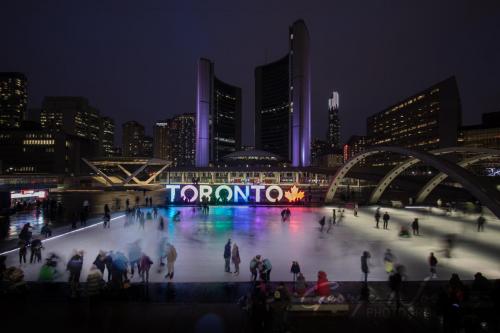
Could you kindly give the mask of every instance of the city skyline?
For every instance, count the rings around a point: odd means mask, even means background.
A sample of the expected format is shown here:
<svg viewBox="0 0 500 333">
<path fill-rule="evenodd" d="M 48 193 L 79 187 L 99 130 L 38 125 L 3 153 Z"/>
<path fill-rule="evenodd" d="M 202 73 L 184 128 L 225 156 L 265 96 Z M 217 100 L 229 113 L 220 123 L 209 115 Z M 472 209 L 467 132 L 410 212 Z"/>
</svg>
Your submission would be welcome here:
<svg viewBox="0 0 500 333">
<path fill-rule="evenodd" d="M 25 73 L 28 79 L 29 108 L 40 106 L 43 96 L 85 96 L 99 108 L 102 113 L 115 119 L 118 125 L 139 116 L 150 134 L 156 120 L 195 110 L 195 75 L 197 58 L 205 56 L 217 62 L 219 75 L 243 89 L 243 119 L 248 125 L 243 128 L 243 144 L 253 144 L 253 69 L 278 57 L 287 49 L 284 37 L 289 23 L 301 18 L 306 21 L 311 35 L 312 79 L 312 137 L 327 131 L 323 118 L 324 102 L 333 88 L 343 96 L 343 111 L 340 115 L 342 126 L 341 141 L 345 142 L 350 135 L 364 133 L 366 124 L 358 121 L 393 104 L 405 96 L 452 75 L 457 77 L 464 115 L 464 125 L 478 123 L 481 113 L 499 111 L 500 97 L 498 92 L 499 46 L 484 40 L 497 40 L 500 33 L 494 24 L 499 16 L 498 4 L 484 3 L 477 7 L 464 3 L 422 4 L 410 14 L 407 6 L 383 8 L 375 4 L 366 4 L 363 11 L 357 13 L 352 6 L 341 3 L 301 11 L 302 6 L 292 2 L 283 7 L 272 5 L 265 11 L 243 4 L 230 9 L 231 19 L 223 24 L 218 19 L 220 3 L 212 10 L 201 5 L 151 5 L 140 10 L 138 18 L 130 21 L 135 8 L 124 3 L 115 17 L 110 14 L 113 7 L 97 5 L 92 9 L 80 10 L 71 5 L 50 3 L 45 5 L 7 4 L 9 17 L 2 17 L 2 24 L 9 25 L 6 42 L 11 51 L 1 54 L 2 71 L 17 71 Z M 193 21 L 202 11 L 214 10 L 217 17 Z M 94 18 L 92 27 L 83 24 L 85 17 L 98 9 L 101 14 Z M 17 25 L 21 14 L 33 18 L 25 27 Z M 248 29 L 249 23 L 258 19 L 262 24 L 255 29 Z M 385 23 L 377 26 L 377 14 L 384 15 Z M 417 24 L 423 14 L 427 25 Z M 174 17 L 173 24 L 167 24 L 165 18 Z M 328 21 L 333 7 L 335 20 Z M 395 31 L 391 26 L 397 22 L 400 28 Z M 38 49 L 37 57 L 31 56 Z"/>
</svg>

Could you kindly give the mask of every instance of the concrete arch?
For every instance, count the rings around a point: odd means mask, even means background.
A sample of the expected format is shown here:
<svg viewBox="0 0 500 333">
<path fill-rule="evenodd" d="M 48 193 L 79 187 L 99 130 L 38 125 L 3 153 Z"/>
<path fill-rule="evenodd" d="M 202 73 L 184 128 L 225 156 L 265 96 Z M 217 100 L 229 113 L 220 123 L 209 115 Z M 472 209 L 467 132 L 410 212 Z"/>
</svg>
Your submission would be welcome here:
<svg viewBox="0 0 500 333">
<path fill-rule="evenodd" d="M 424 185 L 418 193 L 416 199 L 416 203 L 423 203 L 431 192 L 442 182 L 448 177 L 445 173 L 441 172 L 435 176 Z M 496 156 L 500 156 L 500 150 L 497 155 L 485 154 L 478 155 L 467 159 L 465 159 L 459 162 L 458 165 L 464 168 L 469 166 L 480 161 L 490 159 Z"/>
<path fill-rule="evenodd" d="M 373 204 L 377 202 L 388 187 L 389 187 L 393 180 L 406 170 L 421 161 L 417 158 L 413 158 L 413 157 L 398 165 L 388 172 L 377 185 L 377 187 L 373 190 L 369 200 L 369 204 Z M 444 148 L 430 151 L 431 154 L 436 155 L 441 155 L 453 153 L 471 153 L 482 154 L 490 156 L 495 156 L 500 154 L 498 150 L 484 148 L 466 147 L 451 147 L 449 148 Z"/>
<path fill-rule="evenodd" d="M 495 187 L 488 183 L 483 181 L 467 170 L 451 162 L 440 157 L 427 152 L 419 151 L 401 147 L 385 146 L 379 146 L 367 150 L 355 156 L 344 164 L 336 173 L 326 195 L 325 202 L 332 202 L 337 189 L 340 183 L 350 169 L 356 165 L 360 161 L 369 156 L 380 153 L 391 152 L 411 157 L 411 159 L 416 159 L 432 166 L 452 178 L 459 183 L 493 212 L 496 216 L 500 218 L 500 193 Z M 450 152 L 471 152 L 480 151 L 480 149 L 472 149 L 465 147 L 456 147 L 452 148 L 439 150 L 439 152 L 449 151 Z"/>
</svg>

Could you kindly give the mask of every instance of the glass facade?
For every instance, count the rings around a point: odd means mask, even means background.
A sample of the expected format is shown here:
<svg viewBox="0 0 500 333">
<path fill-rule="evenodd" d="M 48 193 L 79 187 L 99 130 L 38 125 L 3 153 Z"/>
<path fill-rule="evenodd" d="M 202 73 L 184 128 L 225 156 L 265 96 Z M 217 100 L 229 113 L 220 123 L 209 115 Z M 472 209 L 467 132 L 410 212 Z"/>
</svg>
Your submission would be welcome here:
<svg viewBox="0 0 500 333">
<path fill-rule="evenodd" d="M 23 73 L 17 73 L 4 72 L 0 74 L 0 127 L 7 128 L 15 128 L 20 127 L 22 121 L 23 121 L 27 106 L 27 79 Z"/>
</svg>

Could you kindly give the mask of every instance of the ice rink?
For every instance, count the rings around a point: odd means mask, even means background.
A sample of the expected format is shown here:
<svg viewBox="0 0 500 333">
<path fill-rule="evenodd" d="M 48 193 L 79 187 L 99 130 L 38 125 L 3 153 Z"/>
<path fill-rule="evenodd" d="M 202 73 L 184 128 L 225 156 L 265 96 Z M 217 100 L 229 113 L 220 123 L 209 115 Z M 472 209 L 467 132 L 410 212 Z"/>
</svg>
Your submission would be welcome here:
<svg viewBox="0 0 500 333">
<path fill-rule="evenodd" d="M 485 231 L 480 233 L 476 231 L 476 216 L 443 216 L 440 211 L 426 212 L 408 209 L 381 209 L 382 215 L 386 210 L 390 215 L 389 230 L 376 229 L 373 215 L 376 207 L 362 207 L 356 218 L 351 210 L 346 209 L 342 220 L 327 234 L 328 219 L 332 214 L 332 207 L 314 208 L 291 207 L 291 221 L 282 223 L 280 213 L 282 208 L 237 206 L 233 207 L 211 207 L 208 217 L 189 207 L 161 209 L 159 213 L 167 219 L 164 232 L 159 231 L 158 221 L 146 221 L 145 230 L 140 229 L 138 223 L 125 227 L 125 219 L 121 214 L 114 218 L 109 229 L 104 229 L 100 224 L 49 239 L 44 241 L 43 257 L 52 251 L 63 257 L 59 270 L 64 270 L 66 261 L 74 250 L 85 250 L 82 282 L 86 277 L 87 273 L 99 250 L 121 251 L 127 255 L 127 245 L 139 239 L 142 250 L 151 257 L 154 263 L 150 278 L 151 283 L 165 281 L 164 273 L 157 273 L 157 247 L 161 238 L 166 237 L 177 249 L 178 257 L 175 267 L 175 281 L 187 282 L 248 281 L 250 277 L 249 264 L 252 257 L 258 254 L 272 262 L 271 280 L 291 281 L 290 267 L 292 260 L 298 261 L 307 281 L 315 280 L 318 269 L 327 272 L 329 280 L 344 281 L 361 281 L 360 256 L 364 250 L 371 252 L 369 280 L 388 280 L 383 265 L 383 255 L 387 247 L 391 249 L 398 263 L 405 265 L 408 280 L 421 280 L 429 276 L 427 257 L 431 251 L 435 252 L 439 263 L 437 269 L 438 279 L 449 279 L 451 273 L 457 272 L 462 279 L 472 279 L 475 272 L 481 272 L 488 278 L 500 278 L 500 221 L 488 215 Z M 241 258 L 241 273 L 237 276 L 224 272 L 223 247 L 229 237 L 238 244 Z M 409 226 L 414 217 L 419 217 L 421 235 L 408 238 L 400 238 L 397 233 L 402 225 Z M 450 259 L 444 258 L 442 238 L 447 234 L 456 234 L 456 245 Z M 26 263 L 21 266 L 25 273 L 26 280 L 36 280 L 41 264 L 29 264 L 29 250 Z M 19 265 L 17 251 L 8 252 L 7 266 Z M 323 216 L 327 216 L 327 224 L 321 233 L 318 221 Z M 171 217 L 179 209 L 183 218 L 180 222 L 174 222 Z M 68 277 L 67 271 L 58 279 L 64 282 Z M 140 281 L 136 273 L 131 282 Z"/>
</svg>

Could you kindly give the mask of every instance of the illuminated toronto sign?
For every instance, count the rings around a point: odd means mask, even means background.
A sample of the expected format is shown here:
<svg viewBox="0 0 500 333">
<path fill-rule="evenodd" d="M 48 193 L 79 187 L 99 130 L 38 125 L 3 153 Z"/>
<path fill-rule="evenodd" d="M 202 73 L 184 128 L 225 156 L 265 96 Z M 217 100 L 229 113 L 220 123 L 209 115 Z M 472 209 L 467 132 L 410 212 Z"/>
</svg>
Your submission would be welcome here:
<svg viewBox="0 0 500 333">
<path fill-rule="evenodd" d="M 205 200 L 209 201 L 214 198 L 218 201 L 239 203 L 251 201 L 257 203 L 280 203 L 284 198 L 289 202 L 293 202 L 298 201 L 304 198 L 304 192 L 294 185 L 288 191 L 277 185 L 196 185 L 166 185 L 167 195 L 173 203 L 177 198 L 191 203 L 202 202 Z"/>
</svg>

